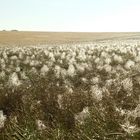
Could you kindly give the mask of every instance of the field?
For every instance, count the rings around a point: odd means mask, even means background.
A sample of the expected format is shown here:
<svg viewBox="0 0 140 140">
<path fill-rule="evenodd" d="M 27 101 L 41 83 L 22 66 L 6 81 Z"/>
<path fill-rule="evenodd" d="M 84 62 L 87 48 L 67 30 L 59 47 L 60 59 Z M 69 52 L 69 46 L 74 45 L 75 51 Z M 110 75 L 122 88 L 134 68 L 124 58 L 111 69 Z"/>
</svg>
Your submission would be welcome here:
<svg viewBox="0 0 140 140">
<path fill-rule="evenodd" d="M 140 37 L 140 33 L 73 33 L 19 32 L 15 31 L 11 32 L 4 31 L 0 33 L 0 140 L 139 140 L 140 136 Z"/>
<path fill-rule="evenodd" d="M 128 33 L 83 33 L 63 32 L 28 32 L 10 31 L 12 32 L 6 31 L 0 31 L 0 44 L 17 45 L 32 45 L 49 44 L 58 44 L 75 43 L 99 41 L 109 40 L 113 40 L 132 39 L 140 39 L 140 33 L 134 33 L 136 32 Z"/>
</svg>

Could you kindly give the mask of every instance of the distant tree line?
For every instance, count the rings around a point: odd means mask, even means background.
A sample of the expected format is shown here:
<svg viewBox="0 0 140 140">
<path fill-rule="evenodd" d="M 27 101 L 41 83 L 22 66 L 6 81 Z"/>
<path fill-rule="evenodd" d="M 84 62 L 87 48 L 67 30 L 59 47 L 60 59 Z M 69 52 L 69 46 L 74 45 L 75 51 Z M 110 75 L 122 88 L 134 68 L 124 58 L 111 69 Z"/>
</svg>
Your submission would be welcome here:
<svg viewBox="0 0 140 140">
<path fill-rule="evenodd" d="M 18 30 L 14 29 L 12 30 L 10 30 L 12 32 L 18 32 Z M 4 32 L 9 31 L 7 30 L 3 29 L 2 31 Z"/>
</svg>

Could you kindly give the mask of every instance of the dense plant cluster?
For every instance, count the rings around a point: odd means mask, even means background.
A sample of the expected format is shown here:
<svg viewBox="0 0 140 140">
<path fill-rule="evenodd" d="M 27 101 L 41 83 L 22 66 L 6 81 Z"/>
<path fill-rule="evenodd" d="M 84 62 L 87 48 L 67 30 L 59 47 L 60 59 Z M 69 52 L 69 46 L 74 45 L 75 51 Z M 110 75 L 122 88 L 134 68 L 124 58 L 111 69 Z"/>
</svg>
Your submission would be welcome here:
<svg viewBox="0 0 140 140">
<path fill-rule="evenodd" d="M 7 140 L 13 139 L 24 140 L 44 140 L 48 139 L 65 140 L 109 140 L 120 140 L 133 139 L 138 140 L 140 136 L 140 56 L 140 43 L 131 41 L 112 41 L 108 42 L 93 43 L 73 44 L 57 45 L 53 45 L 17 47 L 0 47 L 0 140 Z"/>
</svg>

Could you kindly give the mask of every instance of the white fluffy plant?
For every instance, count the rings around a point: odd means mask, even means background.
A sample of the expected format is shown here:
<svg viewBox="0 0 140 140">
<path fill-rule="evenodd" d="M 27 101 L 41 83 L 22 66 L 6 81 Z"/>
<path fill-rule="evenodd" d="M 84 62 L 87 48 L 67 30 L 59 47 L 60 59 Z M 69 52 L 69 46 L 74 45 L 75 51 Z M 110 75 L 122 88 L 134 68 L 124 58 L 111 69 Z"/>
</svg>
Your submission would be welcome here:
<svg viewBox="0 0 140 140">
<path fill-rule="evenodd" d="M 122 85 L 125 91 L 129 93 L 131 96 L 131 93 L 133 89 L 133 83 L 131 78 L 127 78 L 122 81 Z"/>
<path fill-rule="evenodd" d="M 54 52 L 50 52 L 48 55 L 50 59 L 50 61 L 55 62 L 55 57 L 53 53 Z"/>
<path fill-rule="evenodd" d="M 135 62 L 139 62 L 140 64 L 140 53 L 139 55 L 135 57 Z"/>
<path fill-rule="evenodd" d="M 23 59 L 24 57 L 24 56 L 23 52 L 19 52 L 19 59 Z"/>
<path fill-rule="evenodd" d="M 49 70 L 49 69 L 47 65 L 43 65 L 40 71 L 41 75 L 45 76 L 47 74 Z"/>
<path fill-rule="evenodd" d="M 113 56 L 114 61 L 120 64 L 124 62 L 123 61 L 122 57 L 116 54 Z"/>
<path fill-rule="evenodd" d="M 129 70 L 135 66 L 135 62 L 131 60 L 128 60 L 125 65 L 125 67 L 128 71 Z"/>
<path fill-rule="evenodd" d="M 102 59 L 103 58 L 107 58 L 108 57 L 108 53 L 107 53 L 103 51 L 101 54 Z"/>
<path fill-rule="evenodd" d="M 106 58 L 105 61 L 106 64 L 110 64 L 112 62 L 110 58 Z"/>
<path fill-rule="evenodd" d="M 2 53 L 3 58 L 5 59 L 9 58 L 8 57 L 5 51 Z"/>
<path fill-rule="evenodd" d="M 9 58 L 12 60 L 17 60 L 19 58 L 15 55 L 14 55 Z"/>
<path fill-rule="evenodd" d="M 112 66 L 108 64 L 105 64 L 104 67 L 105 71 L 109 73 L 112 71 Z"/>
<path fill-rule="evenodd" d="M 2 57 L 2 59 L 0 59 L 0 64 L 2 69 L 5 69 L 6 67 L 5 61 Z"/>
<path fill-rule="evenodd" d="M 29 72 L 33 74 L 38 74 L 38 72 L 36 68 L 37 67 L 32 67 L 30 71 Z"/>
<path fill-rule="evenodd" d="M 67 74 L 72 77 L 75 75 L 75 68 L 73 64 L 70 64 L 67 71 Z"/>
<path fill-rule="evenodd" d="M 85 119 L 89 117 L 90 115 L 89 108 L 87 107 L 85 107 L 82 111 L 77 114 L 74 115 L 76 116 L 74 116 L 76 121 L 81 124 L 83 124 Z"/>
<path fill-rule="evenodd" d="M 54 69 L 56 77 L 59 78 L 60 76 L 61 71 L 61 67 L 58 65 L 56 65 Z"/>
<path fill-rule="evenodd" d="M 2 110 L 0 110 L 0 129 L 3 128 L 6 120 L 6 116 L 4 115 Z"/>
<path fill-rule="evenodd" d="M 65 78 L 67 74 L 67 73 L 66 69 L 63 68 L 62 67 L 60 72 L 62 77 L 65 79 Z"/>
<path fill-rule="evenodd" d="M 84 72 L 85 70 L 85 66 L 81 64 L 76 64 L 76 67 L 79 72 Z"/>
<path fill-rule="evenodd" d="M 39 131 L 40 130 L 41 131 L 46 129 L 46 127 L 42 120 L 36 120 L 36 124 Z"/>
<path fill-rule="evenodd" d="M 96 85 L 94 84 L 98 84 L 100 80 L 99 77 L 100 76 L 95 76 L 97 77 L 93 77 L 91 80 L 91 84 Z"/>
<path fill-rule="evenodd" d="M 97 85 L 93 85 L 92 87 L 91 85 L 91 94 L 92 98 L 98 101 L 100 101 L 102 99 L 103 95 L 102 89 Z"/>
<path fill-rule="evenodd" d="M 4 80 L 6 76 L 5 71 L 1 71 L 3 72 L 0 72 L 0 79 Z"/>
<path fill-rule="evenodd" d="M 21 69 L 18 65 L 15 70 L 16 72 L 20 72 L 21 70 Z"/>
<path fill-rule="evenodd" d="M 25 60 L 23 62 L 25 65 L 30 64 L 30 57 L 28 56 L 26 56 Z"/>
<path fill-rule="evenodd" d="M 81 61 L 85 61 L 86 60 L 86 56 L 84 51 L 82 52 L 80 52 L 77 58 Z"/>
<path fill-rule="evenodd" d="M 27 80 L 28 78 L 25 72 L 26 71 L 24 71 L 20 72 L 21 81 L 22 80 Z"/>
<path fill-rule="evenodd" d="M 18 76 L 16 72 L 15 72 L 11 74 L 9 78 L 9 81 L 8 82 L 10 86 L 16 86 L 16 87 L 20 85 L 21 85 L 21 81 L 20 81 Z"/>
</svg>

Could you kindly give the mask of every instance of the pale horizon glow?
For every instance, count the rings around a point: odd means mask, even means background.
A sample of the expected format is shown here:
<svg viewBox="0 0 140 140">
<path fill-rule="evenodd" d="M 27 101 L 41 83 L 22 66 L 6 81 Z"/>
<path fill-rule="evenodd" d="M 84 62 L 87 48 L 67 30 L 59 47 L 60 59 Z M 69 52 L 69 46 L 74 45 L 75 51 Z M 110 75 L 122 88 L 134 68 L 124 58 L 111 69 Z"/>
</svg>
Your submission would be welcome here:
<svg viewBox="0 0 140 140">
<path fill-rule="evenodd" d="M 11 30 L 16 29 L 22 31 L 57 31 L 68 32 L 66 31 L 75 32 L 140 32 L 140 0 L 0 0 L 0 30 Z"/>
</svg>

